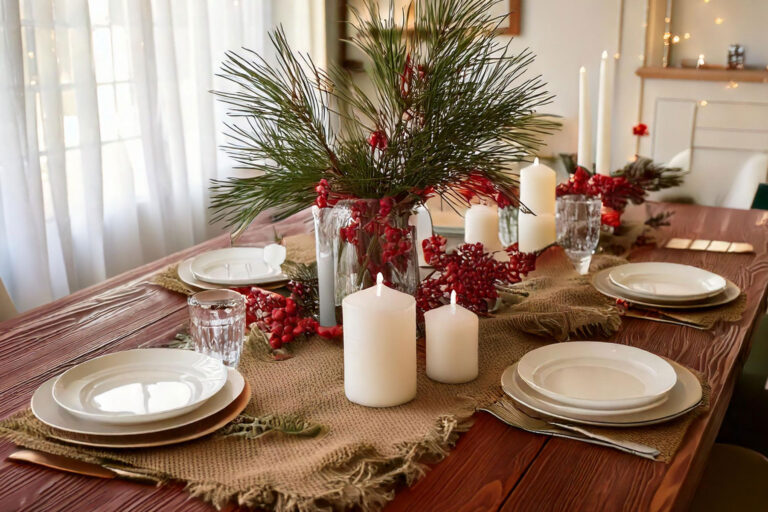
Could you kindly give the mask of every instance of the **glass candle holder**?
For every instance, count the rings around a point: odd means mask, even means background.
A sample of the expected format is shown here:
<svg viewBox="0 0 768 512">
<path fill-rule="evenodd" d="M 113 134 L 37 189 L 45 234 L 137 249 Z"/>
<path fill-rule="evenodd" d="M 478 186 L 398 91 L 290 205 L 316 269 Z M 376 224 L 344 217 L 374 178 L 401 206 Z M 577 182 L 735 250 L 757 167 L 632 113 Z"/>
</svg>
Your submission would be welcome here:
<svg viewBox="0 0 768 512">
<path fill-rule="evenodd" d="M 601 220 L 601 210 L 602 204 L 600 198 L 594 196 L 580 195 L 568 195 L 557 198 L 556 219 L 557 242 L 564 250 L 578 272 L 583 275 L 588 272 L 590 263 L 599 241 Z"/>
<path fill-rule="evenodd" d="M 235 368 L 239 361 L 244 341 L 246 325 L 246 305 L 244 296 L 237 292 L 230 290 L 223 289 L 202 291 L 193 295 L 188 298 L 188 303 L 190 318 L 190 334 L 194 342 L 195 351 L 220 359 L 227 366 Z"/>
</svg>

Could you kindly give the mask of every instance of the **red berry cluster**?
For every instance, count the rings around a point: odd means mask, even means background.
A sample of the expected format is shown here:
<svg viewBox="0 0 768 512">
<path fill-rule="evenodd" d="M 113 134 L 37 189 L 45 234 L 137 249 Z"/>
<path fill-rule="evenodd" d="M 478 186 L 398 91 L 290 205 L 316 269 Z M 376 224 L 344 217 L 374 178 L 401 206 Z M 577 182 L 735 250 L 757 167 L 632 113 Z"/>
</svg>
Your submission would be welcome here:
<svg viewBox="0 0 768 512">
<path fill-rule="evenodd" d="M 633 135 L 640 136 L 645 136 L 649 135 L 649 131 L 647 125 L 643 123 L 640 123 L 636 125 L 632 128 Z"/>
<path fill-rule="evenodd" d="M 370 211 L 370 205 L 364 200 L 355 201 L 350 207 L 352 220 L 347 226 L 340 228 L 340 239 L 356 247 L 358 263 L 362 264 L 367 259 L 367 268 L 369 275 L 374 276 L 380 272 L 386 274 L 384 266 L 389 263 L 395 266 L 400 270 L 404 270 L 408 262 L 408 258 L 402 258 L 412 250 L 411 232 L 409 227 L 400 228 L 392 225 L 392 211 L 395 206 L 394 198 L 386 197 L 378 200 L 378 211 Z M 369 241 L 376 238 L 380 247 L 380 259 L 372 258 L 368 252 Z M 367 236 L 367 240 L 363 240 L 363 234 Z"/>
<path fill-rule="evenodd" d="M 328 200 L 330 192 L 328 183 L 326 179 L 321 179 L 315 189 L 317 196 L 315 203 L 319 208 L 325 208 L 330 206 Z"/>
<path fill-rule="evenodd" d="M 369 145 L 374 149 L 378 149 L 382 151 L 386 150 L 388 146 L 388 138 L 386 134 L 383 130 L 376 130 L 369 135 L 368 141 Z"/>
<path fill-rule="evenodd" d="M 283 344 L 289 343 L 299 336 L 315 334 L 330 338 L 340 336 L 342 329 L 340 325 L 329 328 L 321 327 L 313 317 L 302 317 L 298 305 L 294 299 L 284 297 L 276 293 L 253 287 L 244 287 L 235 289 L 246 297 L 246 322 L 248 326 L 255 323 L 260 330 L 267 334 L 270 346 L 274 349 L 281 348 Z"/>
<path fill-rule="evenodd" d="M 591 174 L 582 167 L 578 167 L 567 182 L 558 185 L 556 192 L 557 196 L 576 194 L 598 196 L 602 199 L 603 206 L 609 209 L 603 216 L 603 223 L 617 228 L 620 224 L 620 216 L 630 201 L 636 204 L 643 203 L 646 193 L 641 186 L 632 183 L 622 176 L 614 177 L 597 174 Z"/>
<path fill-rule="evenodd" d="M 512 194 L 508 191 L 501 189 L 487 177 L 478 172 L 472 172 L 469 177 L 463 180 L 457 191 L 469 202 L 475 197 L 483 197 L 491 199 L 501 208 L 509 206 L 515 203 Z"/>
<path fill-rule="evenodd" d="M 512 283 L 519 282 L 523 276 L 535 268 L 535 254 L 520 253 L 516 243 L 506 249 L 510 261 L 497 261 L 492 254 L 485 251 L 482 244 L 463 244 L 450 254 L 445 251 L 446 239 L 440 235 L 423 240 L 422 244 L 425 260 L 435 268 L 435 272 L 420 284 L 416 294 L 417 307 L 421 319 L 424 312 L 447 303 L 452 291 L 457 293 L 457 303 L 479 314 L 487 314 L 499 296 L 495 286 L 498 283 Z"/>
</svg>

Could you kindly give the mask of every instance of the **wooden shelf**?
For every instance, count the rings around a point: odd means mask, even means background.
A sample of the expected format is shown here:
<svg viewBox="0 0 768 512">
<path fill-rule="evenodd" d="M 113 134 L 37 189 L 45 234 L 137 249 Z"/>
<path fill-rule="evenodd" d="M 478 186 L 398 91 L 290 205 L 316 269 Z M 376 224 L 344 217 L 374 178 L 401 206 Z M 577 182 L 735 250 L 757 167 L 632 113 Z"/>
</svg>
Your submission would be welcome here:
<svg viewBox="0 0 768 512">
<path fill-rule="evenodd" d="M 636 74 L 644 78 L 684 80 L 691 80 L 737 82 L 749 82 L 768 83 L 768 70 L 738 70 L 716 69 L 706 69 L 665 67 L 641 67 L 636 70 Z"/>
</svg>

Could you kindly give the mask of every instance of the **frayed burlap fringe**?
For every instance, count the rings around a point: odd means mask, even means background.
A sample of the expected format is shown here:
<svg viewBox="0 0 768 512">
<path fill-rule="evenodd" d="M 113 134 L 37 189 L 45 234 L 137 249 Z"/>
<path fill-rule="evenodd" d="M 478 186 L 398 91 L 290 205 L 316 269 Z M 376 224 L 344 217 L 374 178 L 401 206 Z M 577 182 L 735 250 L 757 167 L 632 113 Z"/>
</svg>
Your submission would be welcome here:
<svg viewBox="0 0 768 512">
<path fill-rule="evenodd" d="M 195 294 L 196 290 L 190 287 L 179 278 L 178 271 L 178 265 L 171 265 L 159 273 L 153 276 L 150 282 L 172 291 L 189 296 Z"/>
</svg>

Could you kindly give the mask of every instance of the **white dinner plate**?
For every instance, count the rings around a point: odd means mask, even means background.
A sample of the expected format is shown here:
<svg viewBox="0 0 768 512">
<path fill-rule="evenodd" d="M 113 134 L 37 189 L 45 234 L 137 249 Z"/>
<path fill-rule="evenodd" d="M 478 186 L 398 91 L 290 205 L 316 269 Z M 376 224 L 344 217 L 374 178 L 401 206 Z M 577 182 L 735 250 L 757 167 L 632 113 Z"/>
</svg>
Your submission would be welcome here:
<svg viewBox="0 0 768 512">
<path fill-rule="evenodd" d="M 93 421 L 116 424 L 129 424 L 144 423 L 178 416 L 197 408 L 219 391 L 227 381 L 227 370 L 221 361 L 207 355 L 188 350 L 165 348 L 151 348 L 131 350 L 104 355 L 80 364 L 64 372 L 54 384 L 52 393 L 55 401 L 73 415 Z"/>
<path fill-rule="evenodd" d="M 179 263 L 177 270 L 179 278 L 186 284 L 196 288 L 207 290 L 224 289 L 229 287 L 226 285 L 221 285 L 210 283 L 197 279 L 191 269 L 191 264 L 195 257 L 193 257 Z M 272 278 L 268 278 L 260 281 L 257 283 L 251 283 L 249 284 L 263 286 L 287 282 L 288 277 L 281 273 Z"/>
<path fill-rule="evenodd" d="M 698 267 L 672 263 L 644 262 L 624 264 L 613 268 L 608 272 L 612 283 L 639 296 L 652 299 L 679 300 L 687 301 L 704 299 L 718 294 L 725 290 L 727 283 L 723 277 Z"/>
<path fill-rule="evenodd" d="M 675 384 L 677 376 L 670 364 L 662 358 L 639 348 L 614 343 L 586 341 L 555 343 L 530 351 L 521 358 L 518 365 L 518 373 L 524 382 L 539 393 L 564 405 L 595 410 L 623 410 L 640 407 L 657 402 L 667 394 Z"/>
<path fill-rule="evenodd" d="M 501 381 L 504 392 L 520 405 L 545 416 L 582 424 L 610 427 L 631 427 L 651 425 L 668 421 L 678 417 L 690 411 L 700 404 L 703 395 L 701 385 L 696 376 L 684 367 L 674 362 L 670 362 L 677 375 L 677 381 L 665 400 L 657 406 L 643 411 L 628 413 L 609 411 L 604 411 L 605 415 L 594 415 L 592 410 L 586 414 L 563 414 L 556 411 L 552 408 L 548 399 L 527 386 L 518 375 L 517 364 L 508 367 L 502 375 Z"/>
<path fill-rule="evenodd" d="M 284 259 L 272 265 L 268 264 L 265 260 L 265 248 L 255 247 L 233 247 L 206 252 L 193 258 L 190 268 L 195 278 L 209 283 L 234 286 L 253 284 L 258 284 L 285 279 L 280 267 Z"/>
<path fill-rule="evenodd" d="M 686 309 L 709 308 L 727 304 L 735 300 L 740 296 L 741 292 L 740 288 L 734 283 L 728 280 L 726 289 L 718 295 L 695 301 L 669 301 L 657 299 L 649 299 L 636 295 L 613 284 L 608 276 L 611 269 L 605 269 L 595 274 L 592 279 L 592 283 L 596 290 L 605 295 L 612 298 L 619 299 L 638 305 L 652 307 L 662 309 Z"/>
<path fill-rule="evenodd" d="M 58 377 L 52 378 L 42 384 L 35 392 L 31 401 L 31 408 L 34 415 L 42 422 L 50 426 L 64 431 L 87 435 L 116 436 L 150 434 L 173 429 L 194 423 L 217 413 L 226 407 L 239 396 L 244 387 L 245 382 L 241 374 L 235 369 L 227 368 L 227 380 L 223 387 L 208 400 L 199 407 L 185 414 L 162 420 L 138 424 L 111 424 L 82 419 L 69 413 L 58 405 L 53 397 L 53 388 Z"/>
</svg>

